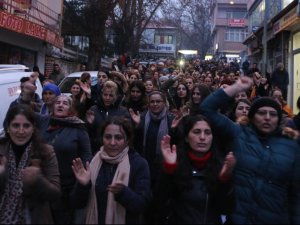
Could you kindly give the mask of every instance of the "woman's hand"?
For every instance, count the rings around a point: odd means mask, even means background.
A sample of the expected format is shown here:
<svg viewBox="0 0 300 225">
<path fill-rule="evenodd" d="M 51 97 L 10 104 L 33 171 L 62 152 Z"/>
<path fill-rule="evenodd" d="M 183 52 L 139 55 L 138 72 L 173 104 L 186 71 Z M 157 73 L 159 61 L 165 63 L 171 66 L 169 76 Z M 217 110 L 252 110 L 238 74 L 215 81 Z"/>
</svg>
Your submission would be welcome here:
<svg viewBox="0 0 300 225">
<path fill-rule="evenodd" d="M 239 92 L 243 91 L 247 91 L 248 90 L 252 87 L 253 83 L 253 78 L 247 77 L 248 76 L 245 76 L 241 77 L 241 78 L 237 80 L 236 85 L 237 85 L 239 90 L 240 90 Z"/>
<path fill-rule="evenodd" d="M 120 178 L 119 180 L 115 182 L 110 185 L 108 185 L 107 190 L 113 193 L 113 194 L 117 194 L 126 186 L 122 183 L 124 182 L 125 174 L 121 174 Z"/>
<path fill-rule="evenodd" d="M 161 142 L 161 149 L 163 157 L 165 162 L 169 164 L 175 164 L 177 160 L 177 158 L 176 145 L 170 146 L 170 141 L 171 137 L 168 135 L 164 135 Z"/>
<path fill-rule="evenodd" d="M 178 111 L 180 112 L 177 112 L 175 117 L 172 121 L 171 128 L 173 129 L 177 128 L 179 124 L 183 117 L 183 116 L 182 112 Z"/>
<path fill-rule="evenodd" d="M 95 115 L 94 111 L 90 110 L 87 110 L 86 115 L 86 121 L 90 124 L 92 124 L 93 123 L 95 119 Z"/>
<path fill-rule="evenodd" d="M 89 85 L 90 84 L 84 83 L 81 81 L 79 81 L 80 86 L 83 91 L 88 95 L 92 94 L 91 93 L 91 89 Z"/>
<path fill-rule="evenodd" d="M 234 97 L 236 94 L 240 92 L 249 90 L 252 87 L 253 83 L 253 79 L 249 77 L 245 76 L 241 76 L 233 85 L 227 86 L 229 87 L 224 88 L 224 92 L 230 97 Z"/>
<path fill-rule="evenodd" d="M 24 185 L 28 186 L 33 185 L 41 174 L 41 169 L 39 167 L 35 166 L 30 166 L 25 168 L 21 171 L 21 175 L 22 179 Z"/>
<path fill-rule="evenodd" d="M 128 110 L 133 121 L 136 125 L 140 124 L 141 119 L 139 111 L 138 110 L 136 114 L 132 108 L 128 108 L 130 109 Z"/>
<path fill-rule="evenodd" d="M 288 136 L 288 137 L 293 139 L 296 140 L 298 139 L 300 135 L 299 131 L 293 129 L 289 127 L 284 127 L 282 133 L 284 135 Z"/>
<path fill-rule="evenodd" d="M 80 184 L 84 186 L 88 184 L 89 183 L 91 178 L 91 174 L 89 162 L 86 162 L 86 168 L 84 168 L 82 161 L 80 158 L 76 158 L 72 163 L 72 169 L 77 180 Z"/>
<path fill-rule="evenodd" d="M 234 152 L 230 152 L 226 155 L 224 163 L 219 175 L 221 179 L 227 180 L 228 179 L 231 177 L 232 173 L 236 163 L 236 159 L 233 153 Z"/>
</svg>

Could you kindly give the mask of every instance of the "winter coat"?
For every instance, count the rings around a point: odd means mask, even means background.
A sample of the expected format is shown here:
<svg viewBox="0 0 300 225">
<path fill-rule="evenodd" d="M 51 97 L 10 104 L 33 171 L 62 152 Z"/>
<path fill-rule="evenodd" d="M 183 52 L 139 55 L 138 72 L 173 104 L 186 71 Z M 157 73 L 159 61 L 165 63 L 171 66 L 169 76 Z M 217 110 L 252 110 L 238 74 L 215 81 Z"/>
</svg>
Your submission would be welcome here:
<svg viewBox="0 0 300 225">
<path fill-rule="evenodd" d="M 286 90 L 288 85 L 289 85 L 289 75 L 287 71 L 285 69 L 281 71 L 282 70 L 277 69 L 272 73 L 271 78 L 271 83 L 274 88 L 276 86 L 282 90 Z"/>
<path fill-rule="evenodd" d="M 105 121 L 115 116 L 118 116 L 126 118 L 130 121 L 130 115 L 126 108 L 116 105 L 112 105 L 111 107 L 107 108 L 103 106 L 102 102 L 89 108 L 94 112 L 95 118 L 93 123 L 89 125 L 89 133 L 91 144 L 92 151 L 93 155 L 99 150 L 102 144 L 102 141 L 100 135 L 100 130 Z"/>
<path fill-rule="evenodd" d="M 223 137 L 231 141 L 231 146 L 237 161 L 233 177 L 233 182 L 236 201 L 236 206 L 229 218 L 233 224 L 300 224 L 300 149 L 297 142 L 284 136 L 279 131 L 273 134 L 263 138 L 259 136 L 254 127 L 238 125 L 218 112 L 218 108 L 230 102 L 230 97 L 221 89 L 208 96 L 200 106 L 200 110 L 211 122 L 216 129 L 222 132 Z"/>
<path fill-rule="evenodd" d="M 142 158 L 139 154 L 132 149 L 130 149 L 128 153 L 130 166 L 129 185 L 116 194 L 114 199 L 126 209 L 126 224 L 142 224 L 142 214 L 149 203 L 152 197 L 150 186 L 150 177 L 149 168 L 146 160 Z M 99 217 L 99 224 L 103 224 L 105 220 L 107 201 L 99 201 L 99 199 L 107 199 L 107 190 L 97 189 L 97 187 L 109 185 L 112 181 L 117 167 L 110 164 L 104 161 L 99 172 L 96 182 L 96 195 L 98 200 L 97 203 L 98 212 L 100 213 Z M 74 199 L 73 205 L 75 205 L 78 207 L 82 207 L 86 206 L 89 198 L 91 185 L 83 186 L 78 184 L 72 196 L 78 196 L 71 199 Z"/>
<path fill-rule="evenodd" d="M 52 145 L 55 151 L 57 158 L 59 167 L 61 184 L 62 194 L 60 200 L 52 204 L 52 208 L 57 212 L 52 212 L 55 217 L 56 223 L 64 223 L 66 224 L 73 223 L 74 217 L 74 209 L 70 202 L 70 193 L 73 189 L 76 183 L 76 179 L 74 174 L 72 170 L 72 161 L 76 158 L 80 157 L 84 164 L 92 159 L 92 155 L 89 137 L 85 127 L 84 123 L 75 124 L 71 123 L 64 123 L 58 122 L 50 116 L 38 115 L 37 118 L 37 123 L 40 129 L 43 138 L 47 143 Z M 57 128 L 51 130 L 51 125 L 58 126 Z"/>
<path fill-rule="evenodd" d="M 157 213 L 153 216 L 158 216 L 157 223 L 162 224 L 221 224 L 221 215 L 217 205 L 219 200 L 215 194 L 209 192 L 207 188 L 207 178 L 203 169 L 201 170 L 195 168 L 191 171 L 192 175 L 191 188 L 184 191 L 176 189 L 175 179 L 179 178 L 171 174 L 162 173 L 157 185 L 154 197 L 155 197 L 155 201 Z"/>
<path fill-rule="evenodd" d="M 144 149 L 143 143 L 144 141 L 145 119 L 146 113 L 147 115 L 148 110 L 144 111 L 141 115 L 141 121 L 139 125 L 135 128 L 134 135 L 134 147 L 147 161 L 149 165 L 150 169 L 152 184 L 154 184 L 156 180 L 158 173 L 159 173 L 162 161 L 162 155 L 156 153 L 157 140 L 157 136 L 154 141 L 153 139 L 153 144 L 147 146 L 147 149 Z M 167 115 L 167 119 L 169 134 L 172 134 L 171 127 L 172 122 L 174 118 L 174 115 L 168 112 Z M 156 126 L 157 130 L 153 131 L 149 130 L 150 126 L 149 127 L 147 133 L 148 136 L 151 131 L 153 135 L 154 134 L 157 134 L 159 128 L 159 124 L 155 124 L 158 126 Z"/>
<path fill-rule="evenodd" d="M 40 165 L 41 167 L 41 175 L 33 185 L 29 187 L 24 186 L 23 188 L 24 192 L 23 192 L 26 204 L 28 205 L 30 216 L 32 224 L 53 224 L 53 220 L 49 204 L 59 199 L 61 193 L 60 184 L 58 164 L 56 156 L 52 146 L 48 145 L 44 145 L 42 150 L 49 152 L 44 160 L 43 158 Z M 9 145 L 9 141 L 1 142 L 0 147 L 0 155 L 4 155 L 8 158 Z M 7 180 L 2 178 L 6 174 L 0 174 L 0 182 L 4 182 Z M 0 183 L 0 187 L 4 187 L 6 183 Z M 29 158 L 33 159 L 32 154 Z M 0 197 L 1 200 L 1 194 Z"/>
</svg>

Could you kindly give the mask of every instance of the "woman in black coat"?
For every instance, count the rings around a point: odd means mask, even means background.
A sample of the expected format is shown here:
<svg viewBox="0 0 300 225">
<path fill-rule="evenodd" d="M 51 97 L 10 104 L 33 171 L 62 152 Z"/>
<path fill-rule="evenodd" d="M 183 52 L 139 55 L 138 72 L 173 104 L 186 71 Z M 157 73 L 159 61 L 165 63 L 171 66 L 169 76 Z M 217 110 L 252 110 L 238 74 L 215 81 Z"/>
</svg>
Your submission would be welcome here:
<svg viewBox="0 0 300 225">
<path fill-rule="evenodd" d="M 184 117 L 182 122 L 183 128 L 183 132 L 180 143 L 176 146 L 170 144 L 171 139 L 169 135 L 164 136 L 161 142 L 161 149 L 164 160 L 163 165 L 163 170 L 154 192 L 155 203 L 158 217 L 157 223 L 184 224 L 221 224 L 221 216 L 224 212 L 222 207 L 225 190 L 229 190 L 229 186 L 227 182 L 235 161 L 232 152 L 228 154 L 221 174 L 219 175 L 222 166 L 221 161 L 216 150 L 213 146 L 213 135 L 211 127 L 207 119 L 201 115 Z M 227 209 L 230 206 L 228 201 Z"/>
</svg>

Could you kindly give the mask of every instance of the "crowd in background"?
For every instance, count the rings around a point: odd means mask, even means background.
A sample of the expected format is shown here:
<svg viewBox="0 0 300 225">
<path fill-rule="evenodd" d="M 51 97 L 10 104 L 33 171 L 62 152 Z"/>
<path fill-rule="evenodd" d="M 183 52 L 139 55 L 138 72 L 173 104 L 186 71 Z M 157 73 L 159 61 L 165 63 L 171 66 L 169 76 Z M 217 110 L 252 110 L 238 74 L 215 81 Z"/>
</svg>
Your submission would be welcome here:
<svg viewBox="0 0 300 225">
<path fill-rule="evenodd" d="M 91 76 L 84 64 L 80 69 L 83 75 L 71 85 L 70 96 L 62 95 L 58 85 L 64 77 L 58 64 L 53 65 L 53 72 L 46 78 L 36 67 L 31 77 L 21 79 L 21 94 L 10 106 L 4 122 L 5 136 L 0 139 L 0 224 L 26 223 L 85 224 L 225 224 L 294 224 L 300 223 L 300 114 L 294 115 L 287 101 L 287 90 L 289 83 L 289 75 L 281 62 L 271 74 L 262 74 L 256 64 L 243 63 L 241 69 L 238 63 L 210 60 L 190 59 L 180 66 L 176 60 L 168 59 L 143 65 L 138 59 L 130 60 L 124 57 L 113 62 L 111 68 L 100 69 L 97 74 L 97 85 L 91 86 Z M 35 83 L 38 77 L 43 85 L 42 96 L 37 96 Z M 300 96 L 297 105 L 300 110 Z"/>
</svg>

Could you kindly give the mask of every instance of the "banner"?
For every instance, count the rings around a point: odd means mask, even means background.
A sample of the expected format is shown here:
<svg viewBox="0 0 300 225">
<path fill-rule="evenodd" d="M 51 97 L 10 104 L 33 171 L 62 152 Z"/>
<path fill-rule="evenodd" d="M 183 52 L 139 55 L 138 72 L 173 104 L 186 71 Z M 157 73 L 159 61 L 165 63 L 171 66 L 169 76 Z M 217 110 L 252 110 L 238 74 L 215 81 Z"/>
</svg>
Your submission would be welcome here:
<svg viewBox="0 0 300 225">
<path fill-rule="evenodd" d="M 64 44 L 64 39 L 59 34 L 52 31 L 40 25 L 19 17 L 13 15 L 3 11 L 0 11 L 0 28 L 4 28 L 12 31 L 43 40 L 57 47 L 58 48 L 62 49 Z"/>
</svg>

